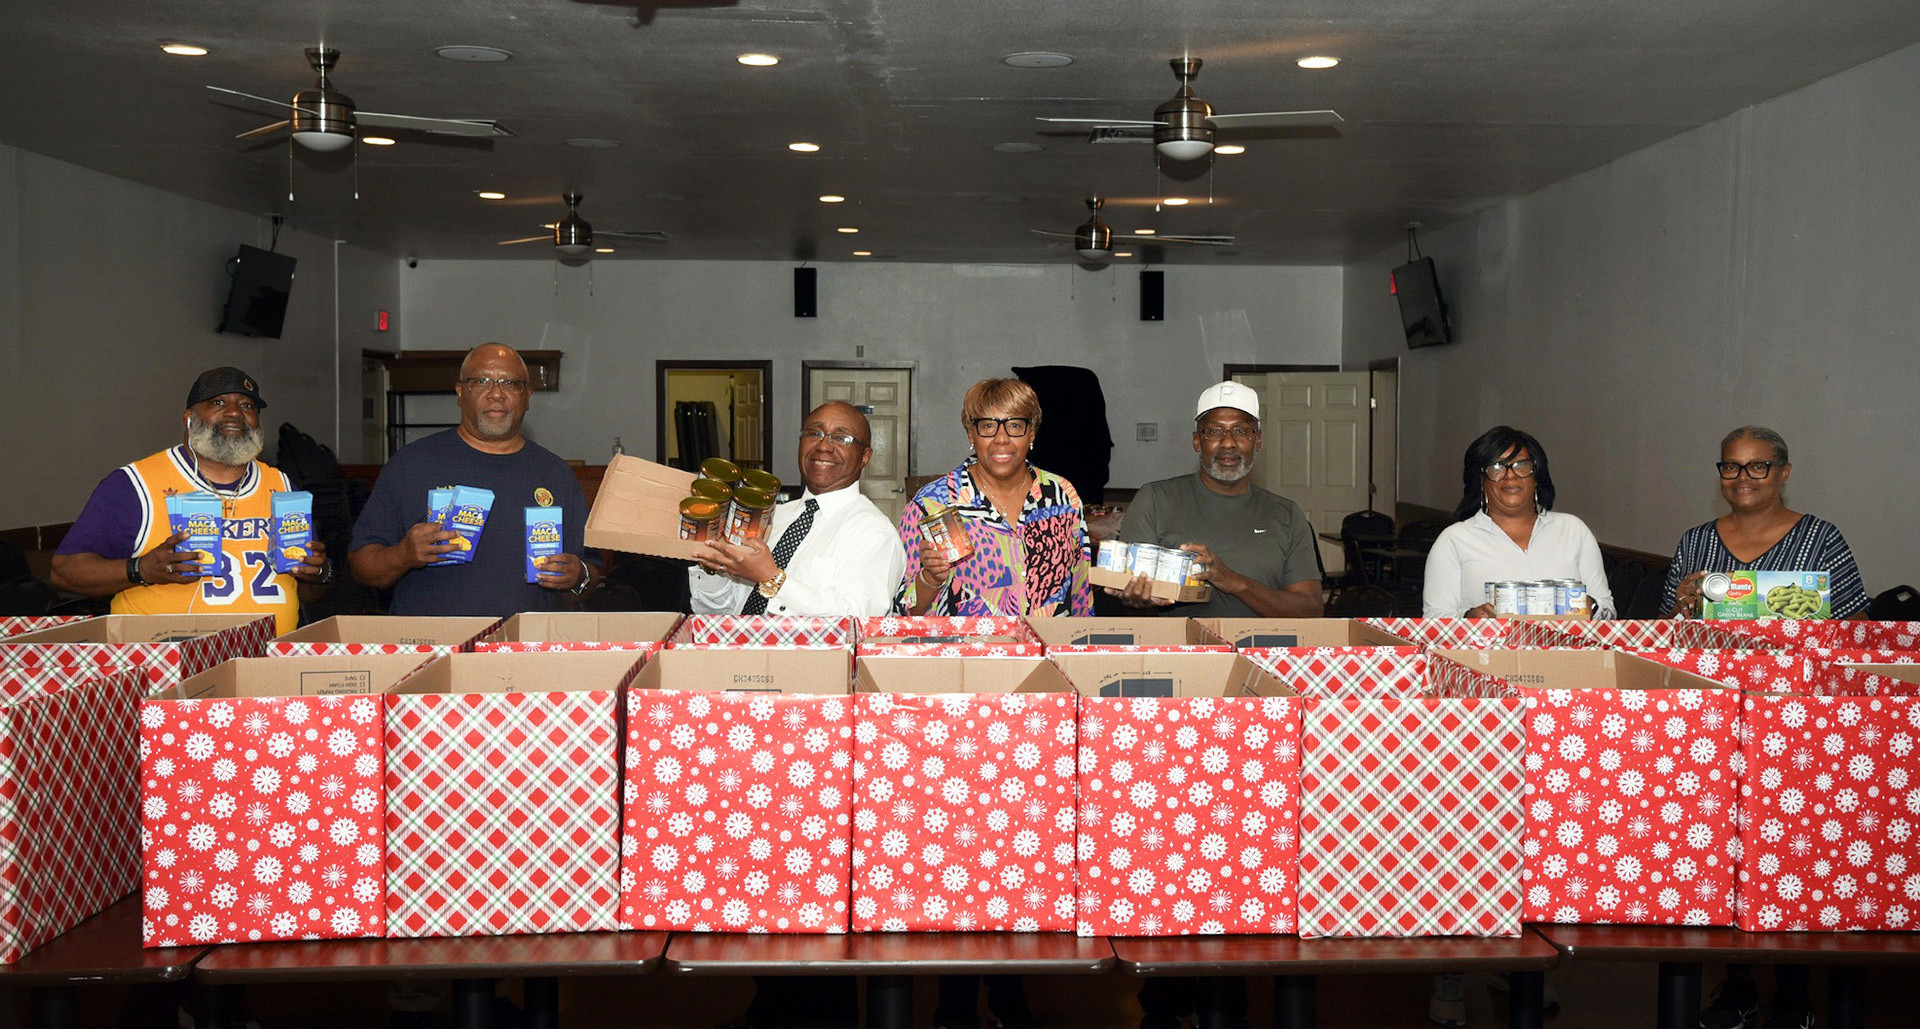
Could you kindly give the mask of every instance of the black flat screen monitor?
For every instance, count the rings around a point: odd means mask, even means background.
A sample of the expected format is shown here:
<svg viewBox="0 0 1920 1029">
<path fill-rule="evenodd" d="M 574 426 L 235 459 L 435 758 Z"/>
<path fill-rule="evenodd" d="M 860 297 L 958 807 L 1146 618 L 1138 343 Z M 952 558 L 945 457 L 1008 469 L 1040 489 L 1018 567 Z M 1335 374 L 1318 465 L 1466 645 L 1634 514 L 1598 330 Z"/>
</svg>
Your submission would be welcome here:
<svg viewBox="0 0 1920 1029">
<path fill-rule="evenodd" d="M 233 280 L 217 331 L 247 336 L 277 338 L 281 336 L 296 264 L 295 258 L 241 244 L 237 256 L 228 264 Z"/>
<path fill-rule="evenodd" d="M 1397 298 L 1407 345 L 1412 348 L 1448 343 L 1452 340 L 1447 307 L 1441 294 L 1433 259 L 1424 257 L 1392 270 L 1389 289 Z"/>
</svg>

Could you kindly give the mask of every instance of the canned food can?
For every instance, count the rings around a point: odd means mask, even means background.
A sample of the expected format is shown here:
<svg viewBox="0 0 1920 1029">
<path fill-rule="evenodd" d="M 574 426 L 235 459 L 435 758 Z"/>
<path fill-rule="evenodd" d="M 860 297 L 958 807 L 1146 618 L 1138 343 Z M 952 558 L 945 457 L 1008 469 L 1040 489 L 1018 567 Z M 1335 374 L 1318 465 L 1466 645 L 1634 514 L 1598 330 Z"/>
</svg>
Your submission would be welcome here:
<svg viewBox="0 0 1920 1029">
<path fill-rule="evenodd" d="M 741 485 L 760 490 L 777 497 L 782 487 L 781 480 L 773 473 L 760 469 L 746 469 L 740 472 Z"/>
<path fill-rule="evenodd" d="M 1158 581 L 1163 581 L 1182 587 L 1188 583 L 1195 560 L 1192 552 L 1170 548 L 1159 548 L 1153 578 Z"/>
<path fill-rule="evenodd" d="M 1704 601 L 1713 602 L 1724 601 L 1728 596 L 1732 583 L 1732 577 L 1722 572 L 1713 572 L 1702 578 L 1700 585 L 1701 595 Z"/>
<path fill-rule="evenodd" d="M 1128 549 L 1130 544 L 1116 540 L 1102 540 L 1099 545 L 1096 562 L 1096 566 L 1101 569 L 1124 574 L 1129 572 L 1129 558 Z"/>
<path fill-rule="evenodd" d="M 710 499 L 722 504 L 730 502 L 732 495 L 732 486 L 719 480 L 702 477 L 694 480 L 689 491 L 691 496 Z"/>
<path fill-rule="evenodd" d="M 725 483 L 731 487 L 740 485 L 741 479 L 741 471 L 735 463 L 724 458 L 714 457 L 702 462 L 700 468 L 703 476 Z"/>
<path fill-rule="evenodd" d="M 770 524 L 775 501 L 772 495 L 743 486 L 734 490 L 725 528 L 725 540 L 735 545 L 744 545 L 748 539 L 764 539 Z"/>
<path fill-rule="evenodd" d="M 1579 580 L 1564 580 L 1564 603 L 1560 612 L 1564 614 L 1575 614 L 1585 611 L 1587 607 L 1587 592 L 1585 584 Z"/>
<path fill-rule="evenodd" d="M 923 538 L 950 563 L 956 563 L 971 555 L 973 547 L 958 509 L 942 504 L 924 513 L 919 529 Z"/>
<path fill-rule="evenodd" d="M 1152 579 L 1156 574 L 1159 557 L 1163 549 L 1153 544 L 1137 543 L 1129 546 L 1129 574 L 1136 576 L 1144 575 Z"/>
<path fill-rule="evenodd" d="M 1517 615 L 1525 613 L 1521 583 L 1509 580 L 1493 583 L 1495 592 L 1494 611 L 1495 615 Z"/>
<path fill-rule="evenodd" d="M 1496 603 L 1496 583 L 1490 581 L 1483 584 L 1484 602 L 1490 609 L 1495 607 Z"/>
<path fill-rule="evenodd" d="M 728 506 L 712 498 L 695 496 L 683 499 L 679 504 L 680 524 L 680 539 L 702 542 L 719 538 L 718 529 Z"/>
<path fill-rule="evenodd" d="M 1523 613 L 1530 615 L 1548 615 L 1555 614 L 1555 589 L 1552 581 L 1530 581 L 1525 584 L 1526 590 L 1525 609 Z"/>
</svg>

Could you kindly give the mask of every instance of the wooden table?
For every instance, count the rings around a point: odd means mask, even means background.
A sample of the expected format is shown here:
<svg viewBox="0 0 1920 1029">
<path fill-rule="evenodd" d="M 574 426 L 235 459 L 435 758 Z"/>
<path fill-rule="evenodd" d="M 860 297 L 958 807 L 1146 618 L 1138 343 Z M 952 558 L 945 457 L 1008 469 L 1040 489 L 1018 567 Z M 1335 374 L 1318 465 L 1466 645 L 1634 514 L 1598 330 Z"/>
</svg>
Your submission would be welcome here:
<svg viewBox="0 0 1920 1029">
<path fill-rule="evenodd" d="M 558 978 L 642 974 L 656 968 L 668 942 L 666 932 L 603 932 L 559 934 L 417 939 L 363 939 L 230 945 L 214 948 L 195 968 L 195 979 L 212 987 L 236 987 L 251 983 L 370 980 L 453 979 L 453 1024 L 461 1029 L 484 1029 L 491 1025 L 494 983 L 497 978 L 524 978 L 527 1029 L 554 1029 L 558 1024 Z M 215 1011 L 213 1021 L 217 1027 L 224 1012 Z"/>
<path fill-rule="evenodd" d="M 674 935 L 664 961 L 669 972 L 694 976 L 866 975 L 868 1023 L 872 1029 L 905 1029 L 912 1024 L 911 978 L 917 975 L 976 974 L 1045 975 L 1103 974 L 1115 966 L 1115 953 L 1105 938 L 1084 938 L 1062 933 L 864 933 L 827 935 L 692 933 Z"/>
<path fill-rule="evenodd" d="M 195 963 L 211 948 L 199 945 L 150 950 L 141 945 L 139 897 L 135 895 L 124 899 L 11 964 L 0 965 L 0 984 L 31 989 L 31 1020 L 36 1029 L 63 1029 L 77 1024 L 79 985 L 137 985 L 184 981 Z"/>
<path fill-rule="evenodd" d="M 1795 932 L 1751 933 L 1731 928 L 1580 925 L 1540 925 L 1534 927 L 1571 960 L 1655 961 L 1660 965 L 1656 1024 L 1662 1029 L 1689 1029 L 1696 1025 L 1700 1006 L 1702 964 L 1707 961 L 1762 964 L 1817 964 L 1829 966 L 1829 1024 L 1836 1029 L 1860 1029 L 1864 1022 L 1864 965 L 1920 965 L 1920 934 L 1898 933 Z"/>
<path fill-rule="evenodd" d="M 1275 1025 L 1287 1029 L 1305 1029 L 1315 1023 L 1314 987 L 1316 975 L 1496 971 L 1510 974 L 1508 1025 L 1520 1029 L 1539 1029 L 1544 971 L 1558 963 L 1559 950 L 1531 930 L 1512 938 L 1444 937 L 1410 938 L 1303 938 L 1270 935 L 1136 938 L 1114 938 L 1110 941 L 1122 970 L 1137 976 L 1180 975 L 1206 978 L 1263 975 L 1275 976 Z M 1220 1024 L 1221 1012 L 1202 1010 L 1199 1025 Z M 1221 991 L 1203 989 L 1204 1005 L 1218 1005 Z"/>
</svg>

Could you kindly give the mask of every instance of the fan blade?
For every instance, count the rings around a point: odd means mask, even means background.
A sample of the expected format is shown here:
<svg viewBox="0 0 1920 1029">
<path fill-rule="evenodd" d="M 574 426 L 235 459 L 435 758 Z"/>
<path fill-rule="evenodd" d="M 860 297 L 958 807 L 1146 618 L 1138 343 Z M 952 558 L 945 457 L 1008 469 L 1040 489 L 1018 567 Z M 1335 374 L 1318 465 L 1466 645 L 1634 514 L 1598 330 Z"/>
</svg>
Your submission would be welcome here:
<svg viewBox="0 0 1920 1029">
<path fill-rule="evenodd" d="M 617 231 L 595 230 L 595 237 L 612 237 L 659 242 L 666 242 L 671 239 L 666 232 L 650 230 L 628 231 Z"/>
<path fill-rule="evenodd" d="M 1140 237 L 1139 240 L 1143 245 L 1155 243 L 1168 243 L 1207 246 L 1230 246 L 1235 244 L 1235 236 L 1194 236 L 1172 235 L 1156 235 L 1151 237 Z"/>
<path fill-rule="evenodd" d="M 1076 233 L 1072 232 L 1065 232 L 1050 230 L 1032 229 L 1030 231 L 1036 234 L 1053 237 L 1072 239 L 1076 238 Z"/>
<path fill-rule="evenodd" d="M 1071 124 L 1081 124 L 1111 127 L 1143 127 L 1150 128 L 1159 126 L 1164 123 L 1157 121 L 1144 121 L 1121 119 L 1054 118 L 1050 117 L 1042 117 L 1035 119 L 1047 122 Z"/>
<path fill-rule="evenodd" d="M 290 125 L 290 121 L 283 120 L 235 135 L 235 139 L 247 139 L 273 133 Z"/>
<path fill-rule="evenodd" d="M 498 245 L 512 245 L 541 241 L 552 243 L 554 238 L 551 234 L 541 236 L 504 241 L 499 241 Z"/>
<path fill-rule="evenodd" d="M 354 114 L 357 125 L 387 128 L 398 128 L 431 133 L 462 136 L 513 136 L 513 133 L 495 121 L 484 119 L 444 119 L 361 111 Z"/>
<path fill-rule="evenodd" d="M 284 101 L 272 99 L 221 87 L 209 85 L 205 88 L 219 92 L 242 97 L 277 107 L 295 109 L 293 105 Z"/>
<path fill-rule="evenodd" d="M 1244 128 L 1299 127 L 1341 124 L 1345 120 L 1333 110 L 1317 110 L 1312 111 L 1273 112 L 1240 114 L 1212 114 L 1211 120 L 1217 128 Z"/>
</svg>

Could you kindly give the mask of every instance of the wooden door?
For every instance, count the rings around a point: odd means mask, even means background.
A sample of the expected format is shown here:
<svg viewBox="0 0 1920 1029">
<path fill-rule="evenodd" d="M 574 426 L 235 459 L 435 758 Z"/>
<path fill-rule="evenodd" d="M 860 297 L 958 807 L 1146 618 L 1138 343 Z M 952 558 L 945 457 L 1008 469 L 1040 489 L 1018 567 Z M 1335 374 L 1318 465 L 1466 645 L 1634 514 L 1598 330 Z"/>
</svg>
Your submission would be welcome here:
<svg viewBox="0 0 1920 1029">
<path fill-rule="evenodd" d="M 843 367 L 810 363 L 807 367 L 807 411 L 829 401 L 844 401 L 862 410 L 870 424 L 873 453 L 859 484 L 859 489 L 896 522 L 903 511 L 911 443 L 911 368 Z"/>
<path fill-rule="evenodd" d="M 1305 511 L 1316 532 L 1337 533 L 1345 515 L 1369 507 L 1370 420 L 1370 377 L 1368 372 L 1271 372 L 1234 374 L 1234 379 L 1254 388 L 1261 400 L 1263 440 L 1262 458 L 1254 466 L 1254 484 L 1291 499 Z M 1322 560 L 1329 574 L 1345 568 L 1341 545 L 1319 539 Z"/>
</svg>

